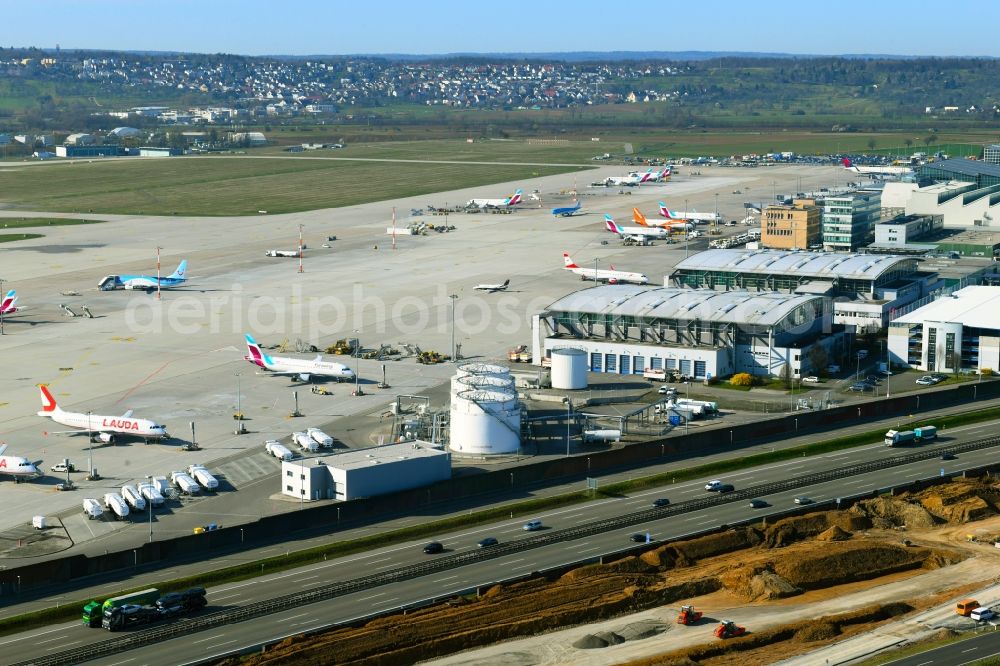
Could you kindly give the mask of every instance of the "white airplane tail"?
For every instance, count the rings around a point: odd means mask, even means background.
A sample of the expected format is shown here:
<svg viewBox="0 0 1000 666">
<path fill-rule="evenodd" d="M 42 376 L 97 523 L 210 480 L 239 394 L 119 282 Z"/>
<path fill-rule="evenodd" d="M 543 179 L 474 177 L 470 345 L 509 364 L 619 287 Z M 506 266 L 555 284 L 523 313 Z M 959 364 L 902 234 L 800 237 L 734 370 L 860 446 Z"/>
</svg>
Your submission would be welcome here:
<svg viewBox="0 0 1000 666">
<path fill-rule="evenodd" d="M 52 395 L 46 385 L 40 383 L 39 387 L 42 406 L 42 410 L 38 412 L 38 415 L 51 417 L 62 414 L 63 410 L 58 405 L 56 400 Z"/>
<path fill-rule="evenodd" d="M 573 261 L 568 253 L 563 252 L 564 263 L 564 267 L 568 269 L 579 268 L 579 266 Z"/>
</svg>

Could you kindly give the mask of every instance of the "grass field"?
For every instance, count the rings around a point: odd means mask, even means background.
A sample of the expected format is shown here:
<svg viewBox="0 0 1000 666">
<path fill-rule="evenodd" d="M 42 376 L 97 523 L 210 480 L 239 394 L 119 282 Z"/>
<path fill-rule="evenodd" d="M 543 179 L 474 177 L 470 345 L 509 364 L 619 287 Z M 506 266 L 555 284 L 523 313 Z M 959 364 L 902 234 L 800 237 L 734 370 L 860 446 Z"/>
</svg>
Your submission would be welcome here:
<svg viewBox="0 0 1000 666">
<path fill-rule="evenodd" d="M 16 241 L 29 240 L 40 238 L 44 236 L 43 234 L 31 233 L 25 233 L 21 234 L 0 234 L 0 243 L 12 242 Z"/>
<path fill-rule="evenodd" d="M 78 219 L 70 218 L 45 218 L 38 217 L 34 218 L 0 218 L 0 229 L 8 229 L 31 228 L 47 226 L 70 226 L 88 224 L 94 224 L 104 222 L 104 220 Z"/>
<path fill-rule="evenodd" d="M 564 172 L 571 168 L 446 164 L 394 165 L 380 163 L 285 159 L 249 159 L 215 156 L 150 160 L 101 160 L 0 171 L 0 201 L 22 209 L 64 212 L 215 216 L 256 214 L 260 209 L 273 213 L 285 213 L 343 206 L 436 192 Z M 493 196 L 506 194 L 498 191 Z"/>
</svg>

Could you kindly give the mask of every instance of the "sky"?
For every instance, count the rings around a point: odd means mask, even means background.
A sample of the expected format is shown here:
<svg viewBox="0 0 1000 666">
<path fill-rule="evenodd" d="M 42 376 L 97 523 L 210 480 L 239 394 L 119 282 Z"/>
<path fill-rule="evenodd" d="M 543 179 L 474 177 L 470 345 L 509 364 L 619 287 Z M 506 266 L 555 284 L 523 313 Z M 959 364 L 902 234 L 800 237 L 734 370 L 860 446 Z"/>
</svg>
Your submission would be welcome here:
<svg viewBox="0 0 1000 666">
<path fill-rule="evenodd" d="M 809 54 L 864 54 L 1000 56 L 1000 40 L 991 38 L 1000 21 L 1000 3 L 993 0 L 966 0 L 953 5 L 935 0 L 840 0 L 831 3 L 812 0 L 505 0 L 379 0 L 367 2 L 332 0 L 2 0 L 1 46 L 225 53 L 247 55 L 433 54 L 454 53 L 523 53 L 589 51 L 727 51 Z"/>
</svg>

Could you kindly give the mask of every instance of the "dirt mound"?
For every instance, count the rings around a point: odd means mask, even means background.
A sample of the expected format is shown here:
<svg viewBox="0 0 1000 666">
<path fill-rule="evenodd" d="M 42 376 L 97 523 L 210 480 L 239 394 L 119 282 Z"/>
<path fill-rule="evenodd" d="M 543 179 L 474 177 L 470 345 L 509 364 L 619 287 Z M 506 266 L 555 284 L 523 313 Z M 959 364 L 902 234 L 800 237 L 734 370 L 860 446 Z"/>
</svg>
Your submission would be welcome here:
<svg viewBox="0 0 1000 666">
<path fill-rule="evenodd" d="M 579 649 L 596 649 L 605 648 L 611 645 L 617 645 L 626 641 L 623 637 L 613 632 L 599 632 L 595 634 L 588 634 L 573 642 L 572 645 Z"/>
<path fill-rule="evenodd" d="M 832 541 L 844 541 L 849 539 L 853 536 L 852 533 L 843 529 L 837 525 L 834 525 L 816 536 L 816 540 L 825 542 Z"/>
<path fill-rule="evenodd" d="M 750 528 L 739 528 L 677 543 L 665 548 L 669 551 L 674 551 L 676 566 L 683 566 L 694 563 L 702 559 L 741 550 L 755 546 L 762 542 L 762 538 L 757 530 Z"/>
<path fill-rule="evenodd" d="M 851 507 L 850 512 L 857 515 L 870 519 L 874 527 L 881 529 L 890 529 L 896 527 L 904 527 L 917 529 L 934 527 L 937 523 L 933 515 L 917 502 L 903 497 L 879 497 L 874 499 L 861 501 Z"/>
<path fill-rule="evenodd" d="M 840 631 L 836 624 L 829 621 L 818 621 L 808 623 L 797 631 L 795 633 L 794 640 L 805 642 L 813 642 L 823 640 L 829 640 L 838 636 Z"/>
<path fill-rule="evenodd" d="M 793 596 L 803 592 L 788 581 L 767 568 L 750 566 L 737 568 L 727 572 L 721 576 L 721 581 L 726 589 L 748 601 L 769 600 Z"/>
<path fill-rule="evenodd" d="M 647 620 L 628 624 L 619 629 L 616 633 L 627 641 L 643 640 L 660 634 L 668 630 L 671 626 L 652 620 Z"/>
<path fill-rule="evenodd" d="M 934 551 L 924 548 L 911 548 L 873 541 L 851 541 L 847 542 L 829 542 L 821 549 L 812 549 L 798 553 L 793 557 L 783 557 L 770 563 L 774 572 L 795 586 L 807 589 L 816 589 L 849 582 L 864 580 L 920 567 Z"/>
<path fill-rule="evenodd" d="M 782 547 L 819 534 L 828 529 L 831 524 L 831 513 L 835 514 L 838 512 L 818 512 L 799 516 L 794 516 L 780 520 L 765 530 L 763 544 L 769 547 Z"/>
<path fill-rule="evenodd" d="M 961 496 L 934 494 L 920 499 L 921 506 L 940 521 L 951 523 L 963 523 L 983 519 L 995 513 L 995 508 L 972 489 L 968 488 Z"/>
</svg>

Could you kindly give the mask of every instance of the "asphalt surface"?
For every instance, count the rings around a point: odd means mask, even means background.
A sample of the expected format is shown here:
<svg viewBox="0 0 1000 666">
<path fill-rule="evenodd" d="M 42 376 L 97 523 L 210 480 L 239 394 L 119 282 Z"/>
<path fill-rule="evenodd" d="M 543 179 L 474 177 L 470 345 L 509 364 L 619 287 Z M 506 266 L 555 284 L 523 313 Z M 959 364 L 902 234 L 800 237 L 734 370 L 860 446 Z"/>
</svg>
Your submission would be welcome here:
<svg viewBox="0 0 1000 666">
<path fill-rule="evenodd" d="M 817 503 L 864 493 L 894 485 L 990 463 L 996 459 L 996 448 L 960 454 L 957 460 L 946 461 L 936 458 L 762 497 L 771 507 L 754 510 L 743 500 L 570 541 L 557 543 L 362 592 L 254 620 L 204 632 L 95 661 L 104 664 L 152 664 L 185 663 L 326 625 L 499 581 L 633 547 L 628 535 L 647 532 L 654 539 L 671 539 L 793 508 L 793 498 L 805 494 Z M 328 583 L 426 561 L 421 541 L 397 545 L 269 576 L 209 589 L 210 609 L 239 606 Z M 641 492 L 629 497 L 609 499 L 548 512 L 539 516 L 548 529 L 559 529 L 647 509 L 654 498 L 669 497 L 673 503 L 705 496 L 704 479 Z M 877 444 L 847 451 L 741 471 L 722 478 L 739 489 L 900 454 L 901 450 Z M 108 638 L 110 634 L 72 622 L 1 639 L 0 647 L 9 661 L 21 661 Z M 501 522 L 437 537 L 448 553 L 472 549 L 484 536 L 494 536 L 503 542 L 524 537 L 523 520 Z M 917 447 L 922 450 L 994 435 L 996 424 L 979 424 L 948 431 L 938 442 Z"/>
<path fill-rule="evenodd" d="M 978 636 L 897 660 L 886 662 L 883 666 L 962 666 L 978 663 L 986 658 L 1000 656 L 1000 631 L 995 631 L 991 626 Z"/>
</svg>

